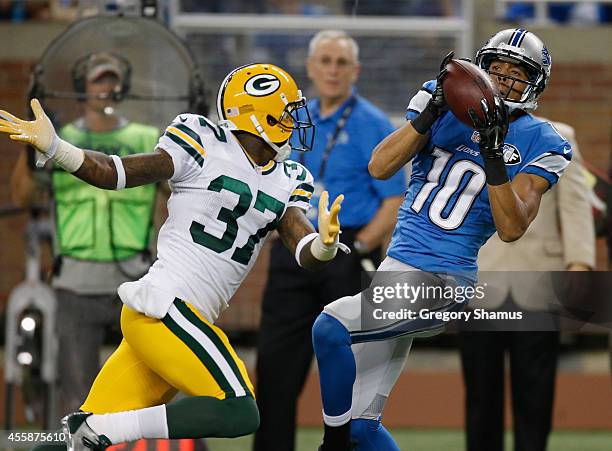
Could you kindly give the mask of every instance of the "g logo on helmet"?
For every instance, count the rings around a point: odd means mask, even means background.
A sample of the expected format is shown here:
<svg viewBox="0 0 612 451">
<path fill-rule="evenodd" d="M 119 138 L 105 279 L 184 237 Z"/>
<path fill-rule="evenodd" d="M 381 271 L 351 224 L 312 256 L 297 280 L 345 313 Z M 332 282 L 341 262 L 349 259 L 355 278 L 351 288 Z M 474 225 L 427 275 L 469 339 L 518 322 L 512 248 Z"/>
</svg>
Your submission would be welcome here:
<svg viewBox="0 0 612 451">
<path fill-rule="evenodd" d="M 271 74 L 259 74 L 250 78 L 245 84 L 244 88 L 247 93 L 253 96 L 259 97 L 262 96 L 266 96 L 271 94 L 278 90 L 281 84 L 280 80 L 275 76 Z"/>
</svg>

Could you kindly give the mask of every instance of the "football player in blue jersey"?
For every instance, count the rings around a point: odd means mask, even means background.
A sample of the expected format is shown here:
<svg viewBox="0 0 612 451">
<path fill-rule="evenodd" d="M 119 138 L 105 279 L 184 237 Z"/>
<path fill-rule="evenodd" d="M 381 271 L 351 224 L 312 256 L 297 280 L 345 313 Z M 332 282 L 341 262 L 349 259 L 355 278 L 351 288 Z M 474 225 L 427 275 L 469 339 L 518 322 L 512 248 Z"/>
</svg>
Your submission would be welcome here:
<svg viewBox="0 0 612 451">
<path fill-rule="evenodd" d="M 389 280 L 415 287 L 457 288 L 475 284 L 479 249 L 495 231 L 505 242 L 520 239 L 537 213 L 541 196 L 558 181 L 572 157 L 571 145 L 550 124 L 531 115 L 550 78 L 551 58 L 543 42 L 535 35 L 523 29 L 508 29 L 495 34 L 477 53 L 475 63 L 489 74 L 502 94 L 486 112 L 485 121 L 472 114 L 473 128 L 465 125 L 447 109 L 441 82 L 452 53 L 443 60 L 438 78 L 425 83 L 409 104 L 406 124 L 383 140 L 374 151 L 368 168 L 375 178 L 387 179 L 412 160 L 412 177 L 387 254 L 374 279 L 386 284 L 384 274 L 394 274 Z M 404 364 L 414 336 L 438 333 L 445 323 L 437 318 L 389 316 L 377 323 L 365 317 L 367 309 L 381 300 L 371 300 L 371 288 L 355 296 L 342 298 L 328 305 L 316 320 L 313 329 L 313 342 L 319 367 L 325 429 L 321 451 L 347 451 L 352 448 L 361 451 L 399 449 L 380 421 L 385 402 Z M 459 300 L 439 297 L 431 299 L 418 298 L 416 304 L 443 313 L 458 313 L 465 307 Z"/>
</svg>

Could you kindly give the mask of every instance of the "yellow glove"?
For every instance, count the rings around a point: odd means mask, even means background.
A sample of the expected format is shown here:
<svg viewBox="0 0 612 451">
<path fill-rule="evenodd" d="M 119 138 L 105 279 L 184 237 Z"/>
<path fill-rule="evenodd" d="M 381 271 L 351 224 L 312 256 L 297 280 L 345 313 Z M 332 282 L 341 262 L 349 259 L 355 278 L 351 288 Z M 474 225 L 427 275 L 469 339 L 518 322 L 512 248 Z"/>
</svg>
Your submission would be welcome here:
<svg viewBox="0 0 612 451">
<path fill-rule="evenodd" d="M 5 111 L 0 110 L 0 132 L 9 134 L 9 139 L 30 144 L 43 154 L 37 162 L 37 166 L 42 166 L 48 159 L 53 158 L 65 169 L 71 172 L 76 171 L 81 165 L 84 159 L 84 155 L 83 151 L 62 140 L 58 137 L 50 120 L 45 113 L 37 99 L 31 99 L 31 107 L 35 117 L 34 121 L 27 121 L 20 119 Z"/>
<path fill-rule="evenodd" d="M 338 215 L 341 208 L 341 204 L 344 198 L 342 194 L 335 199 L 330 210 L 328 210 L 329 201 L 329 195 L 327 191 L 323 191 L 320 197 L 318 207 L 318 225 L 320 238 L 323 244 L 330 246 L 336 243 L 340 230 L 340 225 Z"/>
<path fill-rule="evenodd" d="M 349 247 L 339 241 L 340 227 L 338 216 L 344 196 L 340 195 L 335 199 L 330 210 L 328 210 L 328 204 L 329 195 L 327 191 L 322 191 L 318 206 L 318 226 L 319 230 L 318 235 L 312 242 L 311 251 L 314 257 L 322 261 L 331 260 L 335 256 L 338 249 L 347 254 L 351 252 Z"/>
<path fill-rule="evenodd" d="M 32 99 L 31 106 L 35 116 L 35 120 L 31 121 L 25 121 L 16 117 L 5 111 L 0 111 L 0 132 L 6 133 L 10 134 L 10 139 L 27 143 L 32 145 L 45 155 L 53 148 L 54 144 L 58 139 L 53 126 L 50 120 L 45 113 L 37 99 Z"/>
</svg>

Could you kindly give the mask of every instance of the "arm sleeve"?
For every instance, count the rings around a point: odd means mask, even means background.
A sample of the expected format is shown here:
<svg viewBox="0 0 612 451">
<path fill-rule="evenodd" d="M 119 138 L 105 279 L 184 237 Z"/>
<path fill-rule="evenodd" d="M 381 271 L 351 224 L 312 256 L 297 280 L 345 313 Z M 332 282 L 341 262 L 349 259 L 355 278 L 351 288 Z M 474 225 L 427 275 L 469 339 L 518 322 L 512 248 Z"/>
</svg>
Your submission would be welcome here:
<svg viewBox="0 0 612 451">
<path fill-rule="evenodd" d="M 174 173 L 170 181 L 174 183 L 184 181 L 198 174 L 204 166 L 206 156 L 206 152 L 202 141 L 202 137 L 199 133 L 199 126 L 195 115 L 184 114 L 176 117 L 166 129 L 158 141 L 157 147 L 167 152 L 172 157 L 174 168 Z"/>
<path fill-rule="evenodd" d="M 290 167 L 293 172 L 292 176 L 295 177 L 295 181 L 294 188 L 289 198 L 287 207 L 297 207 L 307 212 L 311 207 L 310 200 L 314 192 L 314 183 L 312 174 L 301 164 L 293 162 Z"/>
</svg>

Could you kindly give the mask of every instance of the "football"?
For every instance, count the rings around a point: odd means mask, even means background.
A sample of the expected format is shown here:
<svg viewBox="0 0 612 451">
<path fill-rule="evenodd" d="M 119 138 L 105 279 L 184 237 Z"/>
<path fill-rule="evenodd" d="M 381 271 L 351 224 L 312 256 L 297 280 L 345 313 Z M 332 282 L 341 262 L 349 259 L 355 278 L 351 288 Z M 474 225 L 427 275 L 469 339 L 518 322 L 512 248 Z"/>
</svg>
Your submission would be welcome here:
<svg viewBox="0 0 612 451">
<path fill-rule="evenodd" d="M 481 104 L 483 98 L 486 102 L 491 110 L 494 106 L 494 96 L 500 96 L 499 88 L 492 81 L 486 72 L 471 62 L 457 59 L 453 59 L 445 66 L 448 72 L 443 81 L 443 86 L 445 99 L 452 113 L 463 123 L 472 128 L 474 127 L 473 123 L 468 113 L 469 109 L 473 109 L 481 120 L 484 120 L 484 115 Z"/>
</svg>

